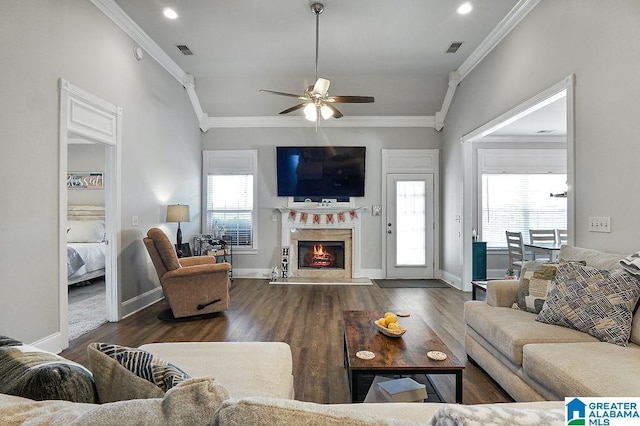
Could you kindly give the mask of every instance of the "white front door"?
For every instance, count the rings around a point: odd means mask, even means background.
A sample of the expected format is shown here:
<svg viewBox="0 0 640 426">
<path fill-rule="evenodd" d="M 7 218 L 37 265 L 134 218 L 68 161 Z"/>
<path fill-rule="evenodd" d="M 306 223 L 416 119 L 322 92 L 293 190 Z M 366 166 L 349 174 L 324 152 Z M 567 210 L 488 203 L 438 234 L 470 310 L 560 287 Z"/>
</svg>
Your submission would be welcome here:
<svg viewBox="0 0 640 426">
<path fill-rule="evenodd" d="M 434 278 L 434 174 L 386 174 L 386 204 L 387 208 L 386 223 L 386 272 L 387 278 Z"/>
</svg>

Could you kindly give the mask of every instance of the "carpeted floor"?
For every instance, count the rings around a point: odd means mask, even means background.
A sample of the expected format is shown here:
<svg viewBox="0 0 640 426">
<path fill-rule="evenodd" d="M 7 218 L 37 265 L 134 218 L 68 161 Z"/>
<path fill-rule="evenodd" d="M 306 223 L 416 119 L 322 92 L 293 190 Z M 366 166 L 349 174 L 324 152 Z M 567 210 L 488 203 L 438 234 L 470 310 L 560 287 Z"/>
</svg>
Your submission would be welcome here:
<svg viewBox="0 0 640 426">
<path fill-rule="evenodd" d="M 102 324 L 107 322 L 106 317 L 106 297 L 105 282 L 103 278 L 91 281 L 88 285 L 77 284 L 69 287 L 69 310 L 68 314 L 69 328 L 69 340 L 72 340 L 96 328 Z"/>
<path fill-rule="evenodd" d="M 381 288 L 449 288 L 450 286 L 443 281 L 435 279 L 373 279 L 372 281 L 377 284 Z"/>
</svg>

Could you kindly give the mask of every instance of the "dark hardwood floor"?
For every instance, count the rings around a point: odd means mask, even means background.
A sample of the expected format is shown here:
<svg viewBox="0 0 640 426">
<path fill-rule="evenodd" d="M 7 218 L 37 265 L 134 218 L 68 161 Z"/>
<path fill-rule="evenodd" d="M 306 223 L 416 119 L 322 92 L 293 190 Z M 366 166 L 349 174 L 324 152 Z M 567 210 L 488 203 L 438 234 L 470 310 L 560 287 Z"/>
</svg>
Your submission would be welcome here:
<svg viewBox="0 0 640 426">
<path fill-rule="evenodd" d="M 320 403 L 349 403 L 349 392 L 346 373 L 343 363 L 343 331 L 342 310 L 418 311 L 422 317 L 459 359 L 467 362 L 464 374 L 464 404 L 473 404 L 512 401 L 485 373 L 467 360 L 464 350 L 463 304 L 471 295 L 452 288 L 380 288 L 375 284 L 371 286 L 305 285 L 269 285 L 267 280 L 235 278 L 230 291 L 231 308 L 213 319 L 176 323 L 169 323 L 158 320 L 157 314 L 169 306 L 163 300 L 116 323 L 107 323 L 73 341 L 61 355 L 87 366 L 86 345 L 92 342 L 107 342 L 133 347 L 152 342 L 205 341 L 284 341 L 292 347 L 296 399 Z M 433 381 L 447 402 L 454 402 L 453 376 L 433 376 Z"/>
</svg>

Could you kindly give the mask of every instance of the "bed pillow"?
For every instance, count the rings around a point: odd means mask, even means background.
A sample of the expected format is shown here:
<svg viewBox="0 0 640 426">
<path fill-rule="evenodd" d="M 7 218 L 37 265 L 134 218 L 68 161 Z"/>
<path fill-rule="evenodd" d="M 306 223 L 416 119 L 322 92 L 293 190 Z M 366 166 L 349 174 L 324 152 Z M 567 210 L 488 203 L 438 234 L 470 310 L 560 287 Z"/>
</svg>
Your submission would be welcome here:
<svg viewBox="0 0 640 426">
<path fill-rule="evenodd" d="M 620 346 L 626 346 L 630 336 L 633 316 L 640 294 L 640 282 L 638 278 L 627 273 L 621 269 L 608 271 L 574 263 L 567 263 L 559 265 L 555 280 L 549 291 L 547 299 L 536 320 L 541 322 L 573 328 L 591 335 L 604 342 L 613 343 Z"/>
<path fill-rule="evenodd" d="M 98 401 L 91 372 L 81 365 L 54 354 L 20 342 L 5 336 L 0 336 L 0 393 L 19 396 L 39 401 L 44 400 L 63 400 L 75 402 L 94 403 Z"/>
<path fill-rule="evenodd" d="M 146 351 L 139 349 L 104 343 L 92 343 L 87 347 L 91 369 L 95 380 L 99 401 L 103 403 L 133 399 L 160 398 L 170 389 L 190 377 L 190 376 L 177 367 Z"/>
<path fill-rule="evenodd" d="M 68 221 L 67 242 L 72 243 L 88 243 L 103 242 L 105 239 L 105 222 L 101 220 L 96 221 L 92 220 L 87 221 Z"/>
</svg>

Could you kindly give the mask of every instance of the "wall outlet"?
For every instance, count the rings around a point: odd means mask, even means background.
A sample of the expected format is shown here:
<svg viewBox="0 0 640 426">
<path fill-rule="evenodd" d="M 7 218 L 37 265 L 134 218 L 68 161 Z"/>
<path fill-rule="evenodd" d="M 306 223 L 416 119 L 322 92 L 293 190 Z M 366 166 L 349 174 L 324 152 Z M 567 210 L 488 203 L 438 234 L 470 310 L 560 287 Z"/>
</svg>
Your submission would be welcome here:
<svg viewBox="0 0 640 426">
<path fill-rule="evenodd" d="M 131 225 L 134 226 L 138 226 L 139 223 L 138 216 L 132 216 L 131 219 Z"/>
<path fill-rule="evenodd" d="M 611 233 L 611 217 L 589 217 L 589 232 L 594 232 Z"/>
</svg>

